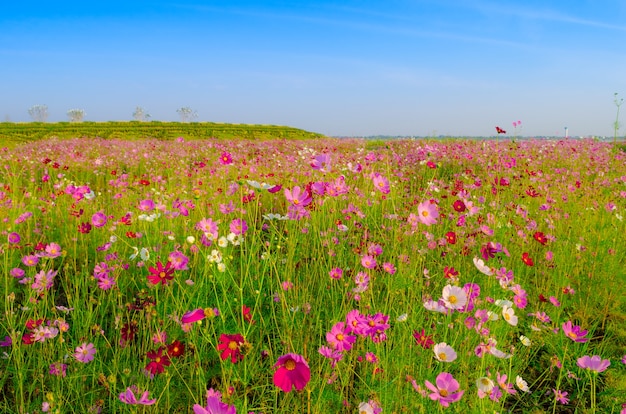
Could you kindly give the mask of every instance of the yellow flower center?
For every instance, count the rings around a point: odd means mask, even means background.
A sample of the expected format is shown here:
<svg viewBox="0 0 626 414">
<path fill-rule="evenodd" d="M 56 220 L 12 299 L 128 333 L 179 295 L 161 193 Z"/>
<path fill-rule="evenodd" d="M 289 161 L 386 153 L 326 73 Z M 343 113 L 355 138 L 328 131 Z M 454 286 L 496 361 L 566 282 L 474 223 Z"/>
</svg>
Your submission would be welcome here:
<svg viewBox="0 0 626 414">
<path fill-rule="evenodd" d="M 448 299 L 449 302 L 453 304 L 457 303 L 458 300 L 456 296 L 452 295 L 450 295 Z"/>
<path fill-rule="evenodd" d="M 237 342 L 235 341 L 230 341 L 228 345 L 228 348 L 231 350 L 237 350 L 239 347 Z"/>
<path fill-rule="evenodd" d="M 284 365 L 286 369 L 290 371 L 294 370 L 296 366 L 296 362 L 292 359 L 290 359 L 286 361 Z"/>
<path fill-rule="evenodd" d="M 166 273 L 162 271 L 162 272 L 159 273 L 159 278 L 164 278 L 166 277 Z"/>
<path fill-rule="evenodd" d="M 421 211 L 423 212 L 421 213 L 423 217 L 427 217 L 429 214 L 430 213 L 426 210 L 423 210 L 425 211 Z"/>
<path fill-rule="evenodd" d="M 344 335 L 340 333 L 339 335 L 338 333 L 336 337 L 338 341 L 343 341 L 344 339 Z"/>
<path fill-rule="evenodd" d="M 439 394 L 443 397 L 446 397 L 448 395 L 448 391 L 444 389 L 440 389 L 442 390 L 439 390 Z"/>
<path fill-rule="evenodd" d="M 443 352 L 442 352 L 438 354 L 439 359 L 443 361 L 445 361 L 447 359 L 447 355 Z"/>
</svg>

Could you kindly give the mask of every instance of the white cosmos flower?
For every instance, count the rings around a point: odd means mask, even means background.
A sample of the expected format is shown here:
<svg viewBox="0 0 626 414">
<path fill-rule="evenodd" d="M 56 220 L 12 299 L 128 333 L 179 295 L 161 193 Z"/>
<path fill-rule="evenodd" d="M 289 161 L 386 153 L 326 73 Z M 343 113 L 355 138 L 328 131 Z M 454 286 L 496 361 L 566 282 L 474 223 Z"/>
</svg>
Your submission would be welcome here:
<svg viewBox="0 0 626 414">
<path fill-rule="evenodd" d="M 506 307 L 511 307 L 513 306 L 513 302 L 508 300 L 499 299 L 495 301 L 495 305 L 501 307 L 508 306 Z"/>
<path fill-rule="evenodd" d="M 446 307 L 431 299 L 424 302 L 424 306 L 427 310 L 441 313 L 445 313 L 448 311 Z"/>
<path fill-rule="evenodd" d="M 502 310 L 502 313 L 504 320 L 513 326 L 516 326 L 518 322 L 518 317 L 514 314 L 514 309 L 508 306 L 504 306 Z"/>
<path fill-rule="evenodd" d="M 527 383 L 520 375 L 516 376 L 516 384 L 518 388 L 522 391 L 526 392 L 530 392 L 530 389 Z"/>
<path fill-rule="evenodd" d="M 224 236 L 222 236 L 218 239 L 217 243 L 219 247 L 224 248 L 228 246 L 228 239 Z"/>
<path fill-rule="evenodd" d="M 457 358 L 457 354 L 453 348 L 445 343 L 442 342 L 435 345 L 433 347 L 434 354 L 436 359 L 442 362 L 452 362 Z"/>
<path fill-rule="evenodd" d="M 140 252 L 140 256 L 143 261 L 147 261 L 150 257 L 150 254 L 148 249 L 144 247 L 145 248 L 141 248 Z"/>
<path fill-rule="evenodd" d="M 408 314 L 406 313 L 402 313 L 404 314 L 399 315 L 396 320 L 399 322 L 403 322 L 407 320 L 408 316 Z"/>
<path fill-rule="evenodd" d="M 488 266 L 485 264 L 483 260 L 478 258 L 479 257 L 474 257 L 473 261 L 476 268 L 482 273 L 488 276 L 492 276 L 494 274 L 492 269 Z"/>
<path fill-rule="evenodd" d="M 442 296 L 445 306 L 449 309 L 454 309 L 454 310 L 463 308 L 467 303 L 467 294 L 462 288 L 455 286 L 450 285 L 446 285 L 443 289 Z"/>
<path fill-rule="evenodd" d="M 495 385 L 493 381 L 490 378 L 486 377 L 481 377 L 476 380 L 476 382 L 477 388 L 485 393 L 490 393 L 493 389 Z"/>
<path fill-rule="evenodd" d="M 519 338 L 523 345 L 527 347 L 531 346 L 531 340 L 527 337 L 523 335 L 522 334 Z"/>
</svg>

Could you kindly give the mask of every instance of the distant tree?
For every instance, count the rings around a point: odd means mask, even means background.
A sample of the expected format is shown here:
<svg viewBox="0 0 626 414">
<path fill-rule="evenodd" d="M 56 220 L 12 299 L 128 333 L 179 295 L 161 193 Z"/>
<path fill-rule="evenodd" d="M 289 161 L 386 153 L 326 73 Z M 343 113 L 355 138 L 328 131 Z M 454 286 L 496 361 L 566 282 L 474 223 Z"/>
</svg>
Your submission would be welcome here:
<svg viewBox="0 0 626 414">
<path fill-rule="evenodd" d="M 28 111 L 28 112 L 30 116 L 33 120 L 35 122 L 46 122 L 48 117 L 48 109 L 47 105 L 33 105 Z"/>
<path fill-rule="evenodd" d="M 70 122 L 82 122 L 84 118 L 86 112 L 82 109 L 71 109 L 67 112 L 67 116 L 69 117 Z"/>
<path fill-rule="evenodd" d="M 137 121 L 147 121 L 151 118 L 150 114 L 145 111 L 141 106 L 137 106 L 134 112 L 133 113 L 133 118 Z"/>
<path fill-rule="evenodd" d="M 189 122 L 196 119 L 198 116 L 196 111 L 195 111 L 189 107 L 183 107 L 179 109 L 178 108 L 177 112 L 180 116 L 181 122 Z"/>
</svg>

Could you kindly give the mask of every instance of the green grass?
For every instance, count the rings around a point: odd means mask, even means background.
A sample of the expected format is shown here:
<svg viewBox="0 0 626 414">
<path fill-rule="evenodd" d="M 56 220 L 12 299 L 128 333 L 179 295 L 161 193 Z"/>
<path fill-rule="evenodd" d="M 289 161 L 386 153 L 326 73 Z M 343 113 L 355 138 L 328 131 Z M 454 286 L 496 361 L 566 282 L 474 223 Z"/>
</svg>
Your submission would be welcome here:
<svg viewBox="0 0 626 414">
<path fill-rule="evenodd" d="M 609 144 L 590 141 L 528 141 L 488 143 L 467 140 L 370 142 L 365 140 L 217 139 L 139 139 L 136 130 L 130 139 L 94 138 L 37 139 L 0 152 L 0 269 L 2 277 L 0 339 L 9 336 L 13 345 L 0 348 L 0 412 L 37 413 L 48 403 L 51 412 L 156 413 L 189 413 L 194 404 L 206 405 L 206 390 L 212 388 L 241 413 L 355 413 L 360 403 L 375 402 L 387 413 L 506 413 L 618 413 L 626 399 L 626 369 L 621 360 L 626 352 L 625 264 L 626 155 Z M 318 351 L 331 345 L 326 335 L 353 310 L 387 322 L 377 333 L 359 334 L 335 366 Z M 311 378 L 302 391 L 283 392 L 272 382 L 278 358 L 290 352 L 303 356 L 310 368 Z M 427 310 L 424 303 L 442 298 L 444 287 L 472 284 L 481 288 L 472 310 L 441 313 Z M 452 373 L 464 395 L 447 408 L 429 398 L 426 381 L 433 383 L 442 372 Z M 165 263 L 174 251 L 190 259 L 185 270 L 176 270 L 167 284 L 151 284 L 149 268 Z M 175 342 L 183 344 L 186 351 L 153 377 L 146 374 L 152 353 Z M 498 375 L 507 375 L 517 393 L 480 398 L 476 381 L 485 376 L 496 382 Z M 435 344 L 445 342 L 457 351 L 456 361 L 442 362 L 415 341 L 414 333 L 423 329 Z M 487 267 L 513 272 L 514 281 L 508 285 L 479 271 L 472 260 L 483 255 L 489 242 L 502 245 L 486 262 Z M 242 334 L 241 360 L 222 359 L 217 348 L 222 334 Z M 118 396 L 132 385 L 157 401 L 151 406 L 125 405 Z M 576 365 L 578 357 L 597 355 L 612 362 L 607 370 L 596 375 Z M 25 266 L 23 259 L 49 243 L 58 243 L 63 253 L 55 258 L 40 257 L 37 266 Z M 34 320 L 60 331 L 28 345 L 22 342 Z M 513 301 L 522 289 L 527 305 L 512 306 L 519 323 L 506 323 L 499 300 Z M 186 326 L 179 321 L 187 311 L 217 309 L 218 314 Z M 311 203 L 299 210 L 284 191 L 297 187 L 311 196 Z M 569 321 L 587 331 L 586 342 L 575 342 L 563 333 L 563 324 Z M 92 361 L 83 364 L 73 354 L 82 343 L 93 343 L 97 351 Z M 241 244 L 226 240 L 238 218 L 248 225 Z M 421 209 L 434 203 L 438 210 L 437 224 L 427 225 L 420 221 Z M 198 224 L 209 218 L 217 225 L 218 239 L 209 241 Z M 114 287 L 102 290 L 95 275 L 106 264 Z M 50 271 L 58 272 L 46 288 L 36 288 L 35 280 Z M 328 154 L 331 164 L 320 170 L 311 167 L 318 154 Z M 294 220 L 266 220 L 263 215 L 286 213 L 303 215 Z M 369 276 L 368 288 L 355 292 L 357 274 Z M 366 269 L 361 260 L 368 252 L 375 256 L 378 266 Z M 553 388 L 569 393 L 567 405 L 555 401 Z M 91 218 L 98 212 L 107 215 L 106 225 L 97 228 Z M 50 374 L 53 364 L 66 366 L 66 376 Z M 514 383 L 519 375 L 531 388 L 524 393 Z M 454 267 L 457 278 L 444 278 L 444 269 Z M 283 186 L 279 191 L 262 189 L 258 183 Z M 381 176 L 390 183 L 388 190 L 374 183 Z M 534 315 L 544 311 L 551 320 L 544 324 Z M 329 277 L 334 267 L 343 270 L 341 279 Z M 499 317 L 480 323 L 482 311 Z M 512 357 L 502 358 L 490 352 L 494 347 Z M 462 199 L 468 210 L 459 211 L 454 203 Z M 521 260 L 524 253 L 533 259 L 532 267 Z M 18 243 L 8 241 L 13 232 L 21 235 Z M 88 197 L 74 195 L 83 185 Z M 519 336 L 529 337 L 531 346 L 523 345 Z M 156 208 L 141 209 L 151 199 Z M 16 267 L 24 271 L 24 277 L 15 277 Z"/>
</svg>

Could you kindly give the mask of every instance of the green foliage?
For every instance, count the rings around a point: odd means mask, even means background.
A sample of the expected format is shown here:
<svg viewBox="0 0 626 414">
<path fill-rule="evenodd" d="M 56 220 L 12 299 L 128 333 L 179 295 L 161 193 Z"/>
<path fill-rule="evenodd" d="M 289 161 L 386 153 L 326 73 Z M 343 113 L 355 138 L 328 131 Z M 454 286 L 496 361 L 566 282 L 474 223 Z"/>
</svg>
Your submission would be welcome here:
<svg viewBox="0 0 626 414">
<path fill-rule="evenodd" d="M 151 138 L 170 140 L 180 137 L 187 139 L 205 139 L 209 138 L 224 139 L 270 140 L 275 139 L 320 139 L 323 135 L 291 127 L 270 125 L 227 124 L 206 122 L 198 123 L 162 122 L 158 121 L 144 122 L 135 121 L 125 122 L 112 122 L 92 122 L 72 123 L 68 122 L 48 123 L 0 123 L 0 143 L 13 146 L 20 143 L 55 137 L 64 139 L 82 137 L 98 137 L 107 139 L 122 138 L 129 140 Z"/>
</svg>

